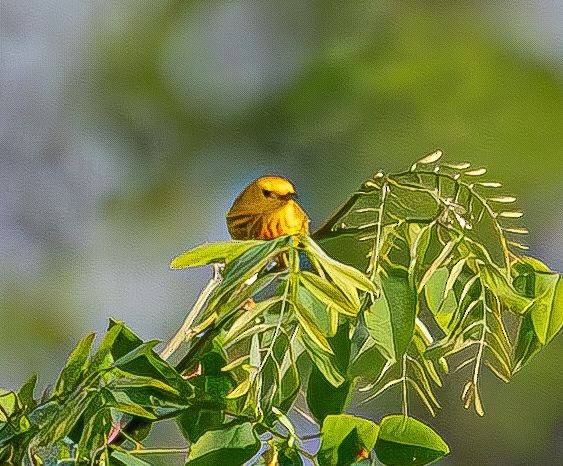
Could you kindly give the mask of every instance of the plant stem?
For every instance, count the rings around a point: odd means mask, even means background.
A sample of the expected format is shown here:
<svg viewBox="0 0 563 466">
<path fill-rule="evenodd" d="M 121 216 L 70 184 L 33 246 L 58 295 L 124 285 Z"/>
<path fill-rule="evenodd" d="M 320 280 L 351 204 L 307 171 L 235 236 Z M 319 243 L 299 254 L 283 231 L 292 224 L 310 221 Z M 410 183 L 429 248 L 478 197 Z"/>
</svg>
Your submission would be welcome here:
<svg viewBox="0 0 563 466">
<path fill-rule="evenodd" d="M 207 300 L 214 290 L 218 287 L 221 282 L 222 278 L 219 272 L 219 265 L 213 265 L 213 275 L 212 277 L 197 299 L 189 313 L 187 315 L 182 325 L 176 333 L 167 343 L 160 353 L 162 359 L 167 360 L 179 347 L 185 341 L 191 330 L 193 323 L 201 311 Z"/>
</svg>

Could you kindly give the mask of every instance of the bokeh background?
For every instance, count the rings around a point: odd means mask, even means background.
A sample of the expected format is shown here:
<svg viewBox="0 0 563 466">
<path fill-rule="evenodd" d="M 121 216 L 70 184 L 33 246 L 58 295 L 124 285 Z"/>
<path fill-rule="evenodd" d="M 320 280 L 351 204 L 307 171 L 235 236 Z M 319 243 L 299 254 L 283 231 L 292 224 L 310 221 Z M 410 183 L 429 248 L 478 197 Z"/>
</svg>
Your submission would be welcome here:
<svg viewBox="0 0 563 466">
<path fill-rule="evenodd" d="M 488 166 L 491 177 L 503 181 L 507 192 L 518 195 L 530 230 L 531 253 L 558 270 L 563 270 L 563 4 L 559 0 L 446 2 L 438 1 L 263 1 L 1 0 L 0 11 L 0 387 L 15 388 L 36 371 L 43 386 L 53 380 L 72 347 L 86 331 L 104 331 L 109 317 L 124 320 L 143 337 L 165 339 L 176 329 L 210 271 L 170 272 L 167 264 L 173 255 L 202 242 L 228 238 L 223 216 L 233 198 L 248 181 L 265 173 L 284 174 L 298 185 L 302 203 L 317 225 L 374 171 L 398 171 L 439 146 L 449 159 Z M 453 453 L 443 465 L 502 465 L 563 464 L 563 337 L 559 337 L 507 386 L 492 377 L 484 377 L 485 419 L 463 411 L 459 403 L 460 380 L 453 380 L 442 392 L 445 407 L 432 423 L 451 445 Z M 179 440 L 163 429 L 157 436 L 177 445 Z M 390 406 L 368 405 L 375 418 Z"/>
</svg>

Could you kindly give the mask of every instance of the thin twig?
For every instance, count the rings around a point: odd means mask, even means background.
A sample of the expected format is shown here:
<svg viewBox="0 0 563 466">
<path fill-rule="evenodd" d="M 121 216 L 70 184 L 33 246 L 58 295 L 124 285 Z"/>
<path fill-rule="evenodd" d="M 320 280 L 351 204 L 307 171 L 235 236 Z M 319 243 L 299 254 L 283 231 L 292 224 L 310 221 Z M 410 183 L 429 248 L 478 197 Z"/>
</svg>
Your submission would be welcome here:
<svg viewBox="0 0 563 466">
<path fill-rule="evenodd" d="M 218 287 L 221 282 L 222 278 L 220 274 L 218 265 L 213 265 L 213 276 L 201 293 L 190 311 L 187 315 L 182 325 L 172 338 L 167 343 L 160 353 L 160 357 L 166 361 L 179 347 L 186 339 L 192 328 L 193 323 L 201 311 L 207 300 L 213 291 Z"/>
</svg>

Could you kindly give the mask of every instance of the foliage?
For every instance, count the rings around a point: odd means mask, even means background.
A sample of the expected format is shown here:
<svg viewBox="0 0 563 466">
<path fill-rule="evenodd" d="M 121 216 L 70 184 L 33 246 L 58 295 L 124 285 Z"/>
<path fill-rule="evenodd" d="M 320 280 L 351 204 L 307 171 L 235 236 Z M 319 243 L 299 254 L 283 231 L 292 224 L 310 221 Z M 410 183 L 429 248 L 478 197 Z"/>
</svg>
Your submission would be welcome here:
<svg viewBox="0 0 563 466">
<path fill-rule="evenodd" d="M 107 464 L 111 456 L 129 465 L 130 454 L 119 449 L 110 450 L 108 442 L 116 428 L 134 417 L 153 420 L 175 416 L 189 405 L 194 396 L 194 389 L 177 371 L 162 360 L 152 350 L 158 342 L 152 341 L 144 343 L 122 323 L 111 322 L 109 330 L 95 352 L 90 354 L 95 334 L 87 335 L 77 346 L 62 371 L 53 389 L 49 387 L 37 401 L 33 396 L 36 380 L 35 376 L 17 392 L 5 392 L 0 395 L 0 462 L 7 465 L 44 465 L 59 459 L 64 464 Z M 142 432 L 131 432 L 131 438 L 142 438 Z"/>
<path fill-rule="evenodd" d="M 465 407 L 484 415 L 479 386 L 483 365 L 506 382 L 555 337 L 563 325 L 563 288 L 561 276 L 537 260 L 517 254 L 526 247 L 513 239 L 526 231 L 515 223 L 522 213 L 504 208 L 515 201 L 513 197 L 489 193 L 501 185 L 480 179 L 485 169 L 471 169 L 468 164 L 439 164 L 442 151 L 436 151 L 413 165 L 409 171 L 395 175 L 375 174 L 312 236 L 286 236 L 270 241 L 231 241 L 200 246 L 173 259 L 172 269 L 222 263 L 195 312 L 198 318 L 182 345 L 187 351 L 174 367 L 154 353 L 155 341 L 144 343 L 122 324 L 113 322 L 97 350 L 91 354 L 94 335 L 87 336 L 71 355 L 53 390 L 49 390 L 38 400 L 33 399 L 34 377 L 17 393 L 0 393 L 0 461 L 6 464 L 149 464 L 140 456 L 152 453 L 184 454 L 189 465 L 238 464 L 301 465 L 304 457 L 322 466 L 371 464 L 375 457 L 385 465 L 425 465 L 440 459 L 450 451 L 437 432 L 409 415 L 409 396 L 413 392 L 433 415 L 440 405 L 435 392 L 448 372 L 469 371 L 461 396 Z M 401 414 L 388 414 L 379 423 L 345 414 L 353 388 L 358 387 L 368 401 L 395 387 L 401 390 Z M 146 449 L 141 443 L 154 421 L 174 418 L 191 448 L 170 451 Z M 314 455 L 290 419 L 297 414 L 319 423 L 320 450 Z"/>
</svg>

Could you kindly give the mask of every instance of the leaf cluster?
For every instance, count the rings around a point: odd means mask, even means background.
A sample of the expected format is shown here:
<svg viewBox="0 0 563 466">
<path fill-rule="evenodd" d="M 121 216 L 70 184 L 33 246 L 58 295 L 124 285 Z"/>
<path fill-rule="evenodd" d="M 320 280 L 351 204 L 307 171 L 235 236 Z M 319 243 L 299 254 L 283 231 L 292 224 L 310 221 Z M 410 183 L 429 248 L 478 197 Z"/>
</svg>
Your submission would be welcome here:
<svg viewBox="0 0 563 466">
<path fill-rule="evenodd" d="M 97 350 L 92 353 L 93 334 L 86 337 L 73 353 L 54 387 L 37 400 L 33 396 L 35 378 L 17 392 L 0 392 L 0 463 L 38 465 L 57 460 L 59 464 L 146 465 L 145 456 L 152 453 L 184 454 L 189 465 L 302 465 L 304 457 L 321 466 L 371 465 L 376 459 L 384 465 L 423 465 L 437 461 L 449 452 L 447 444 L 429 427 L 409 415 L 412 394 L 433 414 L 440 408 L 438 393 L 445 375 L 466 370 L 468 379 L 461 389 L 463 405 L 484 415 L 479 383 L 484 366 L 506 382 L 559 333 L 563 324 L 563 283 L 560 275 L 535 259 L 519 255 L 524 246 L 515 238 L 527 232 L 517 223 L 522 213 L 506 208 L 516 199 L 495 192 L 501 184 L 481 179 L 487 170 L 463 164 L 442 164 L 439 150 L 414 163 L 410 170 L 394 175 L 376 173 L 312 236 L 285 236 L 269 241 L 230 241 L 201 245 L 176 257 L 171 264 L 173 270 L 213 264 L 216 274 L 188 316 L 189 330 L 180 337 L 179 359 L 173 367 L 154 352 L 155 341 L 144 343 L 122 324 L 113 322 Z M 346 414 L 354 388 L 363 394 L 362 402 L 372 401 L 390 389 L 401 394 L 401 405 L 377 422 Z M 152 422 L 174 418 L 190 449 L 152 451 L 141 444 Z M 301 436 L 295 427 L 295 416 L 303 417 L 318 429 L 312 436 Z M 314 454 L 308 441 L 320 439 L 320 449 Z"/>
<path fill-rule="evenodd" d="M 152 341 L 144 343 L 122 323 L 112 321 L 109 329 L 96 351 L 91 352 L 95 334 L 87 335 L 72 353 L 54 386 L 47 389 L 39 399 L 34 398 L 34 391 L 37 379 L 34 375 L 18 392 L 0 392 L 0 465 L 35 465 L 58 464 L 72 465 L 109 464 L 112 457 L 112 464 L 133 464 L 129 459 L 131 455 L 127 451 L 110 447 L 111 438 L 119 435 L 120 427 L 133 417 L 154 420 L 174 416 L 189 406 L 194 396 L 194 388 L 172 367 L 157 356 L 152 350 L 158 342 Z M 146 432 L 130 432 L 133 442 L 142 439 Z"/>
<path fill-rule="evenodd" d="M 361 364 L 374 359 L 376 352 L 386 360 L 383 367 L 363 390 L 371 393 L 367 399 L 373 399 L 391 387 L 402 386 L 403 411 L 407 411 L 407 390 L 414 391 L 433 415 L 440 406 L 434 392 L 441 384 L 442 375 L 467 369 L 470 374 L 461 394 L 465 407 L 474 406 L 478 414 L 484 414 L 479 388 L 480 373 L 484 365 L 506 382 L 559 332 L 563 324 L 563 286 L 560 274 L 551 271 L 538 260 L 521 256 L 518 252 L 527 247 L 514 238 L 528 232 L 517 223 L 522 215 L 520 211 L 507 209 L 516 199 L 496 192 L 501 184 L 484 180 L 485 168 L 473 169 L 467 164 L 440 164 L 441 151 L 436 151 L 413 165 L 409 171 L 395 175 L 376 174 L 361 187 L 330 221 L 315 234 L 324 247 L 337 253 L 345 243 L 347 257 L 356 258 L 354 264 L 366 270 L 373 282 L 382 289 L 380 298 L 362 308 L 360 348 L 353 358 Z"/>
</svg>

